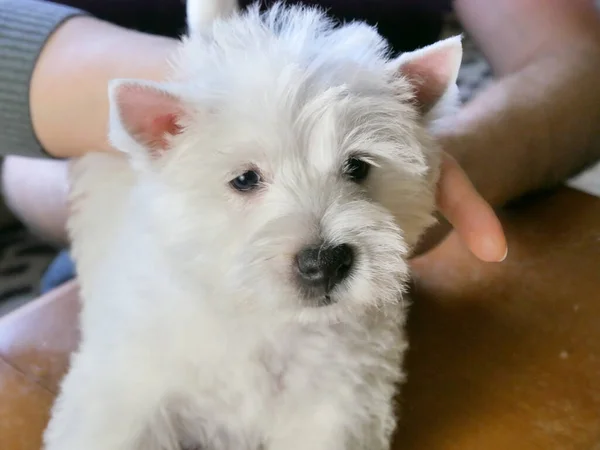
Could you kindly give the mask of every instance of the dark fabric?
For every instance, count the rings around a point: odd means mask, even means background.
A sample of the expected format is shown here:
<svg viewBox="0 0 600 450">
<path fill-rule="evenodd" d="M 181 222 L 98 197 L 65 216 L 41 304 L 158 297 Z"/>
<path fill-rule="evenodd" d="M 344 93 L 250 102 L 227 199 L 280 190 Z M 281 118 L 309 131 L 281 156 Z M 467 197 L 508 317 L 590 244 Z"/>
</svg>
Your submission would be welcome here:
<svg viewBox="0 0 600 450">
<path fill-rule="evenodd" d="M 437 39 L 441 30 L 443 14 L 451 9 L 451 0 L 289 0 L 290 3 L 300 3 L 318 5 L 328 10 L 333 17 L 344 21 L 360 19 L 378 27 L 379 31 L 388 39 L 396 51 L 407 51 L 432 43 Z M 177 37 L 185 32 L 185 7 L 184 0 L 59 0 L 55 2 L 80 8 L 100 18 L 122 26 L 165 36 Z M 241 0 L 240 4 L 243 8 L 254 2 L 254 0 Z M 273 3 L 273 0 L 265 0 L 263 4 Z"/>
</svg>

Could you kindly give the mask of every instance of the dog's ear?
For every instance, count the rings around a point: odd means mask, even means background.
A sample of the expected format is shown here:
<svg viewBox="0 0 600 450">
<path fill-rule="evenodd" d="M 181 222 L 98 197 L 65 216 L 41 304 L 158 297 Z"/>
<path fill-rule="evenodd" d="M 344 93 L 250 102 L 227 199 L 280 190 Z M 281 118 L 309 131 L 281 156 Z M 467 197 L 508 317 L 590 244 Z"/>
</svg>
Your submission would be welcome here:
<svg viewBox="0 0 600 450">
<path fill-rule="evenodd" d="M 146 81 L 121 79 L 112 81 L 109 86 L 110 115 L 109 136 L 111 142 L 117 149 L 129 153 L 143 154 L 152 159 L 156 158 L 168 151 L 171 146 L 172 138 L 182 132 L 185 120 L 189 114 L 189 110 L 177 94 L 168 90 L 163 84 Z"/>
<path fill-rule="evenodd" d="M 392 62 L 397 75 L 405 78 L 411 83 L 414 89 L 416 103 L 421 112 L 425 114 L 435 107 L 444 97 L 450 91 L 456 90 L 456 83 L 462 59 L 462 41 L 461 36 L 455 36 L 420 49 L 402 54 Z"/>
<path fill-rule="evenodd" d="M 186 0 L 186 10 L 188 35 L 192 35 L 208 28 L 213 21 L 218 18 L 225 18 L 238 10 L 238 0 Z"/>
</svg>

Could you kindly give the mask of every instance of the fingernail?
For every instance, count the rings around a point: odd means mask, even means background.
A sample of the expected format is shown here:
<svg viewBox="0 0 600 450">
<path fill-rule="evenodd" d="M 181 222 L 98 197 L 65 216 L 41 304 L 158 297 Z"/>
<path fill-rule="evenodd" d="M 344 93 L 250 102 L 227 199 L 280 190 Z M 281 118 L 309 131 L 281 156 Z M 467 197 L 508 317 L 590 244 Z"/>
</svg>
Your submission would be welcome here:
<svg viewBox="0 0 600 450">
<path fill-rule="evenodd" d="M 506 249 L 504 255 L 498 262 L 502 262 L 507 258 L 508 252 L 508 246 L 506 246 Z"/>
<path fill-rule="evenodd" d="M 505 247 L 505 251 L 503 255 L 499 260 L 498 256 L 499 244 L 498 240 L 490 237 L 486 237 L 480 244 L 479 251 L 479 258 L 484 261 L 491 262 L 500 262 L 504 261 L 507 257 L 508 253 L 508 247 L 506 243 L 504 243 Z"/>
</svg>

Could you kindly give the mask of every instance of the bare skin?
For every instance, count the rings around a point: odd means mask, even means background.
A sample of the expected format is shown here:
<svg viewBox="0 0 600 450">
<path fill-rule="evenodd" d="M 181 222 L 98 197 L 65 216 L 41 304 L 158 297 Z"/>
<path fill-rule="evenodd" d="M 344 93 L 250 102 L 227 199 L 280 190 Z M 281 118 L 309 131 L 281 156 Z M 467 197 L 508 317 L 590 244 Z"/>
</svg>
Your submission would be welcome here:
<svg viewBox="0 0 600 450">
<path fill-rule="evenodd" d="M 457 159 L 483 197 L 494 206 L 500 206 L 524 193 L 560 182 L 600 157 L 600 136 L 597 131 L 600 123 L 600 84 L 597 77 L 600 72 L 600 16 L 592 0 L 507 0 L 483 2 L 479 0 L 455 0 L 455 9 L 462 22 L 475 39 L 489 60 L 498 80 L 462 109 L 440 136 L 447 151 Z"/>
<path fill-rule="evenodd" d="M 463 108 L 439 136 L 448 154 L 444 161 L 438 194 L 439 211 L 446 220 L 426 238 L 419 252 L 427 250 L 450 230 L 449 222 L 470 250 L 483 261 L 502 261 L 508 250 L 502 229 L 490 205 L 496 207 L 523 193 L 563 179 L 584 165 L 599 158 L 598 145 L 594 147 L 600 102 L 597 83 L 599 46 L 598 21 L 591 0 L 496 0 L 485 2 L 478 0 L 455 0 L 455 7 L 466 29 L 477 41 L 489 59 L 499 78 L 492 86 Z M 73 18 L 59 28 L 44 49 L 35 71 L 31 87 L 31 100 L 34 128 L 45 149 L 55 157 L 72 157 L 92 149 L 111 151 L 105 134 L 108 106 L 106 87 L 109 79 L 119 77 L 139 77 L 161 80 L 167 68 L 165 61 L 177 43 L 172 40 L 126 30 L 89 18 Z M 55 196 L 64 194 L 67 180 L 56 181 L 35 193 L 25 193 L 26 180 L 42 170 L 54 170 L 48 162 L 40 162 L 33 171 L 33 161 L 21 160 L 14 165 L 8 158 L 4 171 L 12 170 L 21 187 L 13 189 L 12 205 L 20 205 L 19 196 L 39 199 L 39 206 L 34 202 L 17 212 L 26 219 L 36 216 L 31 212 Z M 57 239 L 66 241 L 63 228 L 52 233 Z M 67 77 L 62 69 L 68 60 L 71 70 Z M 64 218 L 65 210 L 59 207 L 53 213 Z M 48 229 L 47 225 L 37 223 L 36 230 Z M 54 226 L 65 221 L 53 220 Z"/>
<path fill-rule="evenodd" d="M 600 158 L 600 136 L 597 131 L 600 123 L 600 84 L 597 77 L 600 72 L 600 18 L 592 0 L 489 0 L 454 0 L 455 9 L 463 25 L 486 55 L 497 77 L 496 81 L 465 106 L 456 116 L 450 119 L 439 137 L 446 151 L 456 159 L 474 185 L 475 190 L 466 187 L 467 180 L 456 172 L 459 167 L 443 172 L 438 198 L 439 209 L 471 251 L 484 260 L 493 260 L 492 255 L 498 256 L 502 247 L 497 223 L 475 192 L 496 209 L 526 193 L 555 185 Z M 424 241 L 418 252 L 427 251 L 452 229 L 447 222 L 443 221 Z"/>
</svg>

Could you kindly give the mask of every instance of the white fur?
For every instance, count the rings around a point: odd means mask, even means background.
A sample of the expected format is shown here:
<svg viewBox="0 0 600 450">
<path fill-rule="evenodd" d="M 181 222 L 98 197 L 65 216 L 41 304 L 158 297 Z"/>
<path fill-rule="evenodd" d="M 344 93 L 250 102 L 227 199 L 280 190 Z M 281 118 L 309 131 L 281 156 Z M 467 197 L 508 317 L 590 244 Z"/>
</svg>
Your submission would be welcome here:
<svg viewBox="0 0 600 450">
<path fill-rule="evenodd" d="M 187 2 L 186 7 L 186 11 L 188 19 L 188 34 L 192 35 L 200 33 L 209 27 L 213 21 L 219 18 L 226 18 L 238 10 L 238 0 L 192 0 Z"/>
<path fill-rule="evenodd" d="M 171 81 L 161 86 L 180 97 L 188 113 L 185 131 L 173 139 L 172 148 L 158 159 L 151 159 L 120 124 L 113 105 L 111 138 L 124 155 L 90 154 L 74 163 L 70 228 L 83 301 L 80 349 L 74 354 L 45 435 L 45 450 L 309 450 L 387 450 L 395 422 L 393 398 L 404 377 L 400 364 L 407 345 L 403 330 L 406 303 L 403 293 L 408 275 L 406 255 L 432 220 L 439 151 L 427 132 L 428 120 L 419 117 L 411 101 L 411 85 L 394 73 L 384 40 L 368 25 L 356 23 L 334 28 L 317 9 L 276 6 L 262 17 L 256 8 L 215 23 L 183 40 Z M 319 308 L 307 306 L 291 278 L 292 261 L 298 250 L 320 238 L 360 249 L 355 272 L 334 294 L 336 303 Z M 241 196 L 227 184 L 250 165 L 261 169 L 266 184 L 259 192 Z M 357 185 L 340 175 L 345 159 L 356 153 L 375 166 L 364 185 Z M 199 11 L 200 2 L 190 2 L 189 11 Z"/>
</svg>

